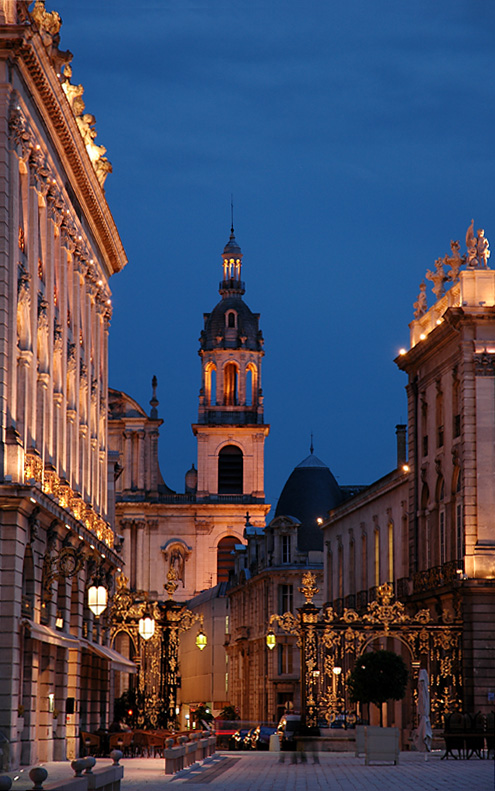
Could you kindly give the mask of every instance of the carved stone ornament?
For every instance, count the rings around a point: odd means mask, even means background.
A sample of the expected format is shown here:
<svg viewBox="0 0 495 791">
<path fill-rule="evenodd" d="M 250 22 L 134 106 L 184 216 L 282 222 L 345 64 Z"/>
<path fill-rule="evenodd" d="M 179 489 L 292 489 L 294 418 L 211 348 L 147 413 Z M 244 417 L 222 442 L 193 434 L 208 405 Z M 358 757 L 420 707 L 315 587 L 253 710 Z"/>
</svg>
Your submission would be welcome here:
<svg viewBox="0 0 495 791">
<path fill-rule="evenodd" d="M 485 352 L 474 354 L 474 358 L 475 376 L 495 376 L 495 354 Z"/>
<path fill-rule="evenodd" d="M 44 556 L 42 578 L 43 600 L 46 602 L 51 600 L 52 596 L 52 584 L 55 579 L 62 580 L 72 578 L 80 572 L 83 566 L 85 557 L 84 553 L 84 549 L 82 545 L 76 548 L 70 545 L 63 546 L 59 553 L 54 558 L 48 550 Z"/>
</svg>

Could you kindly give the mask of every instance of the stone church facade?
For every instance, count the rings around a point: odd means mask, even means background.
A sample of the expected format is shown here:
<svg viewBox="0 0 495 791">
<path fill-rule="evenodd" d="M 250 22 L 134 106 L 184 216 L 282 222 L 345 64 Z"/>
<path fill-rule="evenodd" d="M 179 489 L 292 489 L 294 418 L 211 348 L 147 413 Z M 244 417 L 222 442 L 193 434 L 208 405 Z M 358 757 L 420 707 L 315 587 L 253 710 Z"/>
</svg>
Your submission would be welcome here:
<svg viewBox="0 0 495 791">
<path fill-rule="evenodd" d="M 149 416 L 130 396 L 111 389 L 109 403 L 109 442 L 118 472 L 115 495 L 116 529 L 123 538 L 123 557 L 131 588 L 147 590 L 153 598 L 163 597 L 163 585 L 171 567 L 177 572 L 179 585 L 174 598 L 184 601 L 228 578 L 228 567 L 233 565 L 230 554 L 235 544 L 242 542 L 247 510 L 254 524 L 263 528 L 269 507 L 264 501 L 264 442 L 270 428 L 264 421 L 261 369 L 264 352 L 258 314 L 253 314 L 243 299 L 244 285 L 241 279 L 242 254 L 232 231 L 222 256 L 221 299 L 212 312 L 205 315 L 200 341 L 201 381 L 197 422 L 191 427 L 197 439 L 197 466 L 186 473 L 184 493 L 173 492 L 163 480 L 158 463 L 158 437 L 161 421 L 158 416 L 155 380 Z"/>
<path fill-rule="evenodd" d="M 163 587 L 171 570 L 176 575 L 178 586 L 173 598 L 180 602 L 190 601 L 203 591 L 225 585 L 234 562 L 232 553 L 236 545 L 242 544 L 247 512 L 252 523 L 262 529 L 270 507 L 264 500 L 264 443 L 270 429 L 264 420 L 262 381 L 263 338 L 259 325 L 259 315 L 252 312 L 243 299 L 245 288 L 242 278 L 242 253 L 232 230 L 222 255 L 222 278 L 219 289 L 221 299 L 211 312 L 204 314 L 204 326 L 200 338 L 201 380 L 197 421 L 191 426 L 197 441 L 197 463 L 185 475 L 185 492 L 177 493 L 169 488 L 161 475 L 158 458 L 158 440 L 161 421 L 158 416 L 157 383 L 154 379 L 149 415 L 127 394 L 111 389 L 109 396 L 109 443 L 116 476 L 115 493 L 116 526 L 131 590 L 148 592 L 151 601 L 167 598 Z M 198 659 L 192 635 L 183 635 L 184 657 L 182 664 L 182 702 L 194 704 L 207 699 L 216 710 L 227 702 L 225 683 L 225 628 L 219 630 L 218 623 L 224 625 L 228 604 L 226 597 L 214 595 L 208 607 L 215 609 L 215 618 L 211 620 L 209 610 L 204 613 L 206 632 L 211 623 L 208 646 Z M 216 665 L 212 668 L 212 658 L 215 653 Z M 204 595 L 198 599 L 203 608 Z"/>
</svg>

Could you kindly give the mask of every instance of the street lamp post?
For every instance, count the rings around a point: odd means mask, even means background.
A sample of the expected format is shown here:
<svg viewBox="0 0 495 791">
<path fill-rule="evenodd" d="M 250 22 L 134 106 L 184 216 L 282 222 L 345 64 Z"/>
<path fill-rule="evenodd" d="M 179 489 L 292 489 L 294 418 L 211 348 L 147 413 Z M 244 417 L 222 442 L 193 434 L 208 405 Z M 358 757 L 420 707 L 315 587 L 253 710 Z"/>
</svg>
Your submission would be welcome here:
<svg viewBox="0 0 495 791">
<path fill-rule="evenodd" d="M 122 573 L 117 579 L 117 589 L 112 599 L 110 611 L 111 637 L 112 641 L 120 631 L 129 635 L 136 650 L 137 680 L 137 692 L 140 700 L 139 725 L 148 724 L 155 728 L 159 723 L 172 730 L 176 723 L 177 691 L 180 683 L 179 662 L 180 633 L 188 630 L 199 620 L 200 626 L 195 642 L 200 651 L 207 645 L 207 637 L 203 629 L 203 616 L 194 613 L 173 599 L 173 595 L 178 586 L 176 570 L 170 569 L 164 587 L 169 597 L 166 601 L 149 603 L 146 591 L 129 591 L 128 580 Z"/>
</svg>

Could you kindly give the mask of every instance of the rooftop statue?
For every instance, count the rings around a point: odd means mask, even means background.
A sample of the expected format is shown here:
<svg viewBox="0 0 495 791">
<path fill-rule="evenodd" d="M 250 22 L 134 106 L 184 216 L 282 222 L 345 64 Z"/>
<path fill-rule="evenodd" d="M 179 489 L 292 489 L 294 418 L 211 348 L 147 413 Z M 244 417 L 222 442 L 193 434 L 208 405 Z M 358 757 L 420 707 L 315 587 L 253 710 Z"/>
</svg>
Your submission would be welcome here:
<svg viewBox="0 0 495 791">
<path fill-rule="evenodd" d="M 452 256 L 445 256 L 444 261 L 445 265 L 450 267 L 451 270 L 448 274 L 448 279 L 454 284 L 458 282 L 459 278 L 459 272 L 460 268 L 466 261 L 466 255 L 460 255 L 460 242 L 458 241 L 451 241 L 450 244 Z"/>
<path fill-rule="evenodd" d="M 427 311 L 426 283 L 423 280 L 420 285 L 420 292 L 417 301 L 413 304 L 414 310 L 414 315 L 415 319 L 421 318 Z"/>
<path fill-rule="evenodd" d="M 70 82 L 72 75 L 72 68 L 70 64 L 66 64 L 63 73 L 63 77 L 61 80 L 62 87 L 75 114 L 76 114 L 74 100 L 83 96 L 84 90 L 83 84 L 74 85 Z M 84 102 L 83 107 L 84 109 Z"/>
<path fill-rule="evenodd" d="M 474 220 L 473 218 L 466 234 L 467 260 L 467 266 L 470 268 L 477 268 L 486 269 L 488 259 L 490 256 L 489 243 L 484 234 L 484 230 L 480 228 L 477 232 L 477 236 L 474 235 Z"/>
<path fill-rule="evenodd" d="M 444 283 L 448 278 L 444 270 L 444 259 L 438 258 L 435 262 L 435 273 L 428 269 L 426 273 L 426 278 L 432 281 L 434 285 L 432 290 L 435 295 L 437 300 L 441 298 L 445 292 Z"/>
<path fill-rule="evenodd" d="M 69 50 L 65 51 L 59 50 L 60 38 L 60 29 L 63 21 L 57 11 L 47 12 L 45 8 L 45 0 L 36 0 L 33 8 L 30 13 L 32 19 L 37 26 L 44 45 L 50 57 L 57 72 L 61 70 L 63 64 L 68 64 L 72 60 L 73 56 Z"/>
</svg>

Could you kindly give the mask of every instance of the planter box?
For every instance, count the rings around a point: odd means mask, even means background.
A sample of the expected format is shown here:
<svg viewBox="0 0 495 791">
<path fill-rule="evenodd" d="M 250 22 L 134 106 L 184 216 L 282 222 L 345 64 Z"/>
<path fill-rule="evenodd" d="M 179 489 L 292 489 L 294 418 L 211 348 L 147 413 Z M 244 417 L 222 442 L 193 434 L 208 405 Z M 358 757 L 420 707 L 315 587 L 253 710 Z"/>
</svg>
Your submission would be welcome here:
<svg viewBox="0 0 495 791">
<path fill-rule="evenodd" d="M 364 726 L 364 743 L 365 765 L 369 765 L 370 762 L 391 762 L 395 764 L 399 764 L 399 729 L 394 727 L 390 728 L 383 728 L 379 726 Z M 358 749 L 358 739 L 356 739 L 356 753 Z"/>
</svg>

